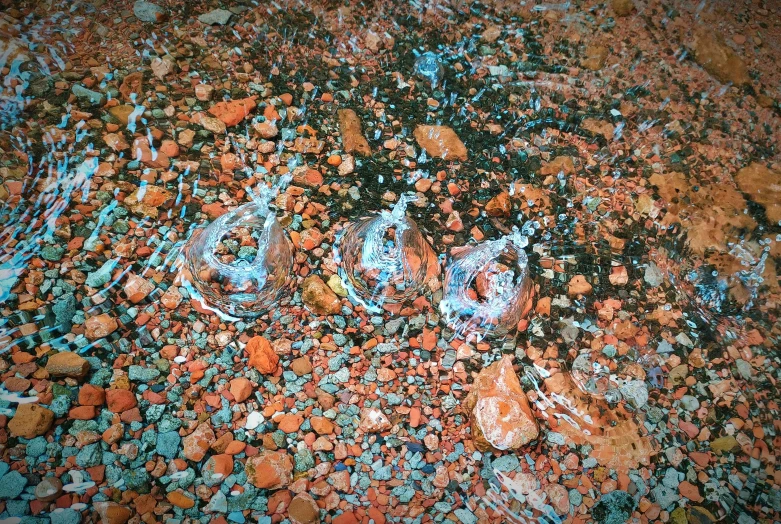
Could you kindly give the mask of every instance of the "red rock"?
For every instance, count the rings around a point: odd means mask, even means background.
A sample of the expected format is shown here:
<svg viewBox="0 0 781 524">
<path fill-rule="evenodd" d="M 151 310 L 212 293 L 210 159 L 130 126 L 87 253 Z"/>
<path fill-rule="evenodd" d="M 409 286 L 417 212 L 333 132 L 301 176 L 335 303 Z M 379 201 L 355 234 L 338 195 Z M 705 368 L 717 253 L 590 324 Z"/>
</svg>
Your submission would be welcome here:
<svg viewBox="0 0 781 524">
<path fill-rule="evenodd" d="M 101 524 L 126 524 L 133 515 L 132 511 L 128 507 L 112 502 L 105 502 L 95 502 L 94 507 L 101 519 Z"/>
<path fill-rule="evenodd" d="M 250 97 L 244 99 L 220 102 L 211 107 L 208 112 L 223 122 L 228 127 L 234 126 L 241 122 L 257 105 L 254 99 Z"/>
<path fill-rule="evenodd" d="M 304 420 L 300 415 L 294 414 L 285 414 L 279 419 L 278 429 L 286 433 L 293 433 L 297 432 Z"/>
<path fill-rule="evenodd" d="M 512 206 L 508 192 L 502 192 L 493 198 L 486 204 L 485 211 L 490 216 L 501 217 L 505 217 L 509 216 L 512 210 Z"/>
<path fill-rule="evenodd" d="M 54 420 L 54 413 L 48 409 L 36 404 L 21 404 L 17 406 L 15 416 L 6 424 L 12 436 L 31 439 L 44 434 L 49 430 Z"/>
<path fill-rule="evenodd" d="M 575 275 L 570 281 L 568 285 L 568 295 L 573 297 L 579 295 L 588 295 L 592 292 L 593 286 L 587 281 L 583 275 Z"/>
<path fill-rule="evenodd" d="M 166 497 L 171 504 L 177 507 L 184 509 L 189 509 L 195 506 L 195 500 L 189 497 L 178 491 L 174 491 L 167 494 Z"/>
<path fill-rule="evenodd" d="M 249 380 L 243 377 L 239 377 L 230 381 L 230 391 L 237 403 L 238 402 L 243 402 L 251 396 L 254 388 Z"/>
<path fill-rule="evenodd" d="M 447 126 L 429 125 L 418 125 L 414 131 L 414 136 L 419 145 L 426 150 L 429 155 L 435 157 L 439 157 L 448 160 L 459 160 L 463 161 L 467 159 L 467 150 L 463 143 L 457 135 L 454 130 Z"/>
<path fill-rule="evenodd" d="M 391 429 L 391 423 L 383 412 L 377 408 L 363 408 L 361 414 L 359 428 L 365 433 L 371 433 L 385 431 Z"/>
<path fill-rule="evenodd" d="M 28 390 L 31 385 L 31 381 L 27 379 L 13 376 L 6 378 L 3 382 L 3 384 L 6 389 L 11 392 L 23 392 Z"/>
<path fill-rule="evenodd" d="M 266 489 L 279 489 L 288 486 L 292 480 L 293 463 L 290 457 L 287 453 L 276 451 L 264 451 L 248 459 L 245 468 L 249 482 L 257 488 Z"/>
<path fill-rule="evenodd" d="M 374 520 L 375 524 L 385 524 L 386 518 L 384 514 L 376 507 L 370 507 L 368 510 L 368 515 L 370 519 Z"/>
<path fill-rule="evenodd" d="M 190 434 L 183 438 L 183 453 L 186 459 L 196 462 L 200 462 L 216 439 L 216 437 L 209 423 L 203 422 Z"/>
<path fill-rule="evenodd" d="M 82 379 L 89 373 L 90 366 L 86 359 L 76 353 L 68 351 L 63 351 L 52 355 L 47 359 L 46 370 L 51 376 L 61 376 Z"/>
<path fill-rule="evenodd" d="M 213 479 L 221 482 L 233 472 L 234 462 L 232 456 L 225 454 L 219 454 L 209 457 L 203 466 L 203 470 Z"/>
<path fill-rule="evenodd" d="M 310 495 L 306 493 L 300 493 L 293 498 L 289 506 L 288 515 L 292 524 L 318 524 L 320 521 L 320 511 L 318 505 Z"/>
<path fill-rule="evenodd" d="M 356 517 L 354 513 L 350 512 L 345 512 L 333 518 L 332 524 L 359 524 L 360 522 L 358 518 Z"/>
<path fill-rule="evenodd" d="M 122 413 L 135 407 L 137 403 L 135 394 L 128 390 L 122 389 L 111 389 L 106 392 L 106 399 L 109 411 L 116 413 Z"/>
<path fill-rule="evenodd" d="M 98 412 L 96 406 L 90 405 L 83 405 L 85 406 L 80 406 L 70 409 L 68 416 L 69 419 L 74 420 L 90 420 L 96 417 Z"/>
<path fill-rule="evenodd" d="M 117 321 L 113 317 L 106 313 L 91 317 L 85 322 L 85 335 L 87 339 L 94 340 L 108 336 L 115 331 L 118 327 Z"/>
<path fill-rule="evenodd" d="M 518 449 L 537 438 L 539 431 L 537 423 L 532 414 L 526 395 L 512 366 L 512 357 L 506 356 L 482 370 L 476 379 L 465 402 L 465 408 L 470 414 L 472 433 L 476 448 L 482 451 Z"/>
<path fill-rule="evenodd" d="M 328 315 L 339 314 L 341 311 L 341 303 L 338 297 L 331 288 L 326 285 L 319 276 L 311 275 L 305 279 L 302 285 L 302 299 L 307 308 L 317 315 Z"/>
<path fill-rule="evenodd" d="M 568 492 L 566 488 L 559 484 L 549 484 L 545 486 L 545 491 L 550 499 L 550 503 L 558 515 L 564 515 L 569 513 L 570 507 Z"/>
<path fill-rule="evenodd" d="M 411 407 L 409 415 L 409 423 L 410 427 L 417 428 L 420 424 L 421 415 L 421 411 L 419 407 Z"/>
<path fill-rule="evenodd" d="M 225 453 L 229 455 L 235 455 L 239 453 L 243 452 L 246 447 L 246 443 L 237 440 L 233 440 L 226 446 Z"/>
<path fill-rule="evenodd" d="M 279 363 L 279 357 L 273 350 L 268 340 L 261 336 L 256 336 L 249 340 L 245 349 L 249 355 L 248 365 L 256 369 L 263 374 L 273 374 L 277 371 Z"/>
<path fill-rule="evenodd" d="M 356 153 L 365 156 L 371 155 L 371 148 L 362 132 L 360 119 L 353 109 L 341 109 L 337 111 L 344 152 L 349 153 Z"/>
<path fill-rule="evenodd" d="M 154 284 L 143 277 L 130 273 L 124 286 L 124 292 L 126 296 L 131 303 L 136 304 L 145 299 L 155 288 Z"/>
<path fill-rule="evenodd" d="M 269 497 L 267 505 L 269 513 L 282 515 L 286 513 L 289 507 L 293 497 L 292 493 L 288 490 L 280 490 L 275 492 Z"/>
<path fill-rule="evenodd" d="M 177 287 L 172 285 L 166 291 L 161 298 L 161 304 L 166 308 L 170 310 L 176 309 L 180 304 L 183 298 Z"/>
<path fill-rule="evenodd" d="M 704 500 L 699 491 L 698 487 L 692 484 L 687 481 L 684 481 L 679 484 L 679 491 L 682 496 L 694 502 L 698 503 Z"/>
<path fill-rule="evenodd" d="M 119 88 L 120 93 L 126 101 L 131 102 L 140 103 L 143 92 L 143 73 L 139 72 L 137 72 L 126 75 L 123 81 Z"/>
<path fill-rule="evenodd" d="M 335 426 L 330 420 L 325 417 L 319 416 L 314 416 L 309 419 L 313 430 L 320 435 L 325 435 L 334 433 Z"/>
<path fill-rule="evenodd" d="M 79 391 L 78 401 L 81 406 L 102 406 L 105 402 L 105 391 L 103 388 L 90 384 L 84 384 Z"/>
</svg>

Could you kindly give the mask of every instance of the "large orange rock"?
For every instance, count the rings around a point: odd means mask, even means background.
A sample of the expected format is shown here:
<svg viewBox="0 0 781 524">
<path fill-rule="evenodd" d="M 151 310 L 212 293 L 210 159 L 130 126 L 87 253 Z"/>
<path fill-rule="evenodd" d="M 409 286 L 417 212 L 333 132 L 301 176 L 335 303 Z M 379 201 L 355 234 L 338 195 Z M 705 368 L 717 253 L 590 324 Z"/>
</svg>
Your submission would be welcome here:
<svg viewBox="0 0 781 524">
<path fill-rule="evenodd" d="M 94 506 L 101 519 L 101 524 L 125 524 L 133 515 L 132 511 L 127 507 L 113 502 L 96 502 Z"/>
<path fill-rule="evenodd" d="M 170 503 L 177 507 L 184 509 L 189 509 L 195 506 L 195 500 L 189 497 L 178 491 L 174 491 L 167 494 L 166 497 Z"/>
<path fill-rule="evenodd" d="M 419 145 L 426 150 L 428 154 L 434 157 L 439 157 L 448 160 L 461 160 L 463 161 L 467 159 L 467 151 L 466 147 L 452 128 L 445 126 L 418 125 L 414 131 L 414 136 Z"/>
<path fill-rule="evenodd" d="M 338 297 L 331 288 L 327 286 L 319 276 L 312 275 L 304 280 L 302 287 L 302 299 L 307 308 L 316 314 L 321 315 L 338 314 L 341 310 L 341 303 Z"/>
<path fill-rule="evenodd" d="M 47 361 L 46 370 L 50 375 L 57 377 L 61 376 L 82 379 L 88 374 L 90 367 L 89 363 L 82 357 L 75 352 L 63 351 L 50 356 Z"/>
<path fill-rule="evenodd" d="M 737 85 L 747 84 L 751 82 L 747 67 L 743 58 L 734 51 L 709 27 L 701 26 L 695 29 L 692 44 L 692 49 L 695 61 L 699 64 L 709 73 L 720 81 Z"/>
<path fill-rule="evenodd" d="M 85 335 L 87 339 L 94 340 L 108 336 L 118 328 L 118 324 L 115 318 L 106 313 L 90 317 L 85 323 Z"/>
<path fill-rule="evenodd" d="M 264 374 L 272 374 L 276 372 L 279 364 L 279 356 L 273 350 L 268 340 L 261 336 L 255 336 L 247 343 L 246 350 L 249 355 L 249 359 L 248 364 Z"/>
<path fill-rule="evenodd" d="M 17 407 L 15 415 L 8 423 L 8 428 L 12 436 L 31 439 L 44 434 L 49 430 L 54 420 L 54 413 L 50 410 L 36 404 L 22 404 Z"/>
<path fill-rule="evenodd" d="M 249 482 L 256 487 L 262 489 L 279 489 L 287 486 L 292 482 L 293 461 L 287 453 L 276 451 L 265 451 L 248 459 L 245 468 Z"/>
<path fill-rule="evenodd" d="M 252 395 L 253 389 L 252 383 L 246 378 L 242 377 L 237 377 L 230 381 L 230 391 L 237 402 L 243 402 L 249 398 Z"/>
<path fill-rule="evenodd" d="M 512 357 L 506 356 L 482 370 L 473 384 L 464 406 L 469 411 L 473 438 L 477 449 L 481 451 L 508 450 L 519 449 L 539 436 L 539 427 L 531 411 L 527 397 L 512 366 Z"/>
<path fill-rule="evenodd" d="M 768 220 L 775 224 L 781 221 L 781 171 L 769 169 L 760 163 L 754 162 L 739 170 L 735 177 L 735 181 L 742 192 L 746 193 L 749 199 L 759 204 L 764 208 Z"/>
<path fill-rule="evenodd" d="M 343 144 L 344 151 L 348 153 L 356 153 L 365 156 L 371 155 L 371 148 L 362 132 L 360 119 L 353 109 L 340 109 L 338 113 L 339 126 Z"/>
<path fill-rule="evenodd" d="M 243 99 L 219 102 L 210 108 L 208 112 L 223 122 L 228 127 L 234 126 L 241 122 L 257 105 L 254 99 L 250 97 Z"/>
<path fill-rule="evenodd" d="M 310 495 L 306 493 L 300 493 L 293 498 L 290 504 L 288 514 L 292 524 L 316 524 L 320 522 L 320 511 L 318 505 Z"/>
<path fill-rule="evenodd" d="M 116 413 L 122 413 L 131 409 L 137 405 L 135 394 L 128 390 L 124 389 L 111 389 L 106 392 L 106 399 L 109 411 Z"/>
</svg>

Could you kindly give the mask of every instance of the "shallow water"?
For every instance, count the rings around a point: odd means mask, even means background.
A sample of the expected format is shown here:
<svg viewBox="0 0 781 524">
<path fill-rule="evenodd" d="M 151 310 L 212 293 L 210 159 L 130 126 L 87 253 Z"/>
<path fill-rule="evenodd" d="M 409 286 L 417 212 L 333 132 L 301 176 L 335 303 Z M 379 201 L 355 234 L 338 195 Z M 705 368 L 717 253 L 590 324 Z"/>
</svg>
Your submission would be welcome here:
<svg viewBox="0 0 781 524">
<path fill-rule="evenodd" d="M 778 6 L 624 0 L 598 3 L 328 3 L 60 2 L 10 5 L 0 16 L 0 355 L 0 522 L 248 521 L 339 522 L 769 522 L 781 519 L 781 477 L 776 459 L 781 225 L 779 16 Z M 459 250 L 503 238 L 522 238 L 521 276 L 509 282 L 508 262 L 481 260 L 456 296 L 447 285 Z M 241 233 L 197 236 L 198 232 L 271 188 L 279 261 L 263 259 L 268 248 L 248 231 L 271 215 L 265 201 Z M 349 238 L 350 225 L 393 208 L 405 194 L 415 195 L 399 208 L 416 224 L 414 248 L 401 255 L 399 216 L 383 223 L 368 248 Z M 529 410 L 514 409 L 518 393 L 472 387 L 502 355 L 510 359 Z M 511 450 L 483 438 L 531 422 L 540 431 Z M 204 251 L 231 271 L 229 280 L 202 282 Z M 249 281 L 258 291 L 247 311 L 230 296 Z M 500 405 L 493 422 L 465 406 Z M 525 294 L 522 301 L 500 300 L 510 283 Z M 215 244 L 192 249 L 195 238 Z M 489 400 L 474 404 L 469 392 Z"/>
</svg>

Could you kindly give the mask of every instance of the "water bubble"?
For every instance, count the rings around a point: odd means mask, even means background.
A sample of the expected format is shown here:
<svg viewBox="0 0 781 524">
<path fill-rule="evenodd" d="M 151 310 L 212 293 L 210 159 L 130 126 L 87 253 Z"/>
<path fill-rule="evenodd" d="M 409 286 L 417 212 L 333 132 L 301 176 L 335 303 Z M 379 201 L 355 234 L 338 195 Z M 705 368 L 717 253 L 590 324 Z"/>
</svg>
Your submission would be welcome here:
<svg viewBox="0 0 781 524">
<path fill-rule="evenodd" d="M 440 303 L 440 309 L 446 322 L 460 338 L 480 340 L 486 336 L 503 336 L 514 329 L 531 306 L 532 287 L 529 273 L 527 257 L 522 248 L 528 244 L 528 239 L 517 230 L 512 234 L 497 240 L 455 250 L 445 275 L 443 299 Z"/>
<path fill-rule="evenodd" d="M 293 263 L 291 247 L 274 213 L 268 206 L 272 198 L 281 187 L 289 181 L 283 177 L 277 185 L 271 189 L 263 185 L 257 196 L 250 190 L 253 201 L 221 216 L 205 229 L 194 234 L 184 251 L 185 263 L 193 286 L 206 300 L 224 313 L 243 317 L 260 315 L 274 305 L 289 281 Z"/>
<path fill-rule="evenodd" d="M 406 216 L 407 203 L 418 198 L 411 194 L 403 194 L 392 211 L 382 211 L 379 215 L 362 219 L 347 226 L 337 243 L 339 271 L 348 291 L 370 311 L 379 311 L 384 304 L 395 304 L 419 296 L 430 279 L 438 277 L 440 270 L 436 255 L 414 222 Z"/>
<path fill-rule="evenodd" d="M 436 88 L 441 81 L 444 75 L 444 69 L 441 60 L 437 54 L 429 51 L 424 53 L 417 58 L 415 62 L 415 74 L 420 78 L 429 82 L 432 88 Z"/>
</svg>

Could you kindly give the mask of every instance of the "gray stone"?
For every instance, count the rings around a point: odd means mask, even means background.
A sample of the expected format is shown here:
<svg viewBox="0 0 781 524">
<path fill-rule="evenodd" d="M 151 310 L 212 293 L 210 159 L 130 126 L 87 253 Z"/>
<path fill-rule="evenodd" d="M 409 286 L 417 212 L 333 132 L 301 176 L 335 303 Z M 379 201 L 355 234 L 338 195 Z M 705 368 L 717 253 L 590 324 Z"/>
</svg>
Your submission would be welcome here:
<svg viewBox="0 0 781 524">
<path fill-rule="evenodd" d="M 72 88 L 72 92 L 76 97 L 93 105 L 101 105 L 105 102 L 105 98 L 103 94 L 95 91 L 90 90 L 78 84 L 74 84 Z M 64 248 L 60 248 L 64 253 Z"/>
<path fill-rule="evenodd" d="M 198 17 L 198 20 L 202 23 L 209 25 L 226 25 L 232 14 L 231 12 L 223 9 L 215 9 L 211 11 L 203 14 Z"/>
<path fill-rule="evenodd" d="M 646 268 L 644 276 L 644 281 L 652 287 L 657 287 L 663 283 L 664 279 L 664 274 L 658 267 L 654 262 L 650 262 Z"/>
<path fill-rule="evenodd" d="M 144 22 L 157 22 L 161 20 L 165 17 L 165 11 L 159 6 L 153 3 L 141 0 L 137 0 L 133 7 L 133 13 L 138 19 Z"/>
</svg>

